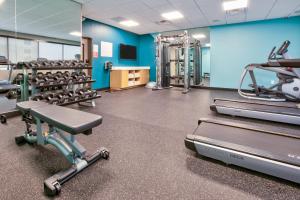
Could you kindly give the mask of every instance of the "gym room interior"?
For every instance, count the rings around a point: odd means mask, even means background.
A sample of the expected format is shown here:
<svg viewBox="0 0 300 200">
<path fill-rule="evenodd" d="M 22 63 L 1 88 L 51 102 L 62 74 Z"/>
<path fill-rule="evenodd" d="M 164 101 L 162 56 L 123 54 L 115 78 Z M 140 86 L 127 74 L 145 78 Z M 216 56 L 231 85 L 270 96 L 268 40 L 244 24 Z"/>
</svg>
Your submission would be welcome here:
<svg viewBox="0 0 300 200">
<path fill-rule="evenodd" d="M 158 199 L 163 200 L 228 200 L 255 200 L 253 199 L 300 200 L 300 0 L 0 0 L 0 156 L 0 200 L 24 199 L 33 200 L 49 199 L 138 200 Z"/>
</svg>

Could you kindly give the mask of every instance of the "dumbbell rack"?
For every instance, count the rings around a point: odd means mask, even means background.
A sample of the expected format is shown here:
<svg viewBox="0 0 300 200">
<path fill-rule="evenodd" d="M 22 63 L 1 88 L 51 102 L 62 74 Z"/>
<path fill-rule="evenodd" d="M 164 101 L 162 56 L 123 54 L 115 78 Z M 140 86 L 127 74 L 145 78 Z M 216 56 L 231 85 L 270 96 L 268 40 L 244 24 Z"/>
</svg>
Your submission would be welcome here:
<svg viewBox="0 0 300 200">
<path fill-rule="evenodd" d="M 42 71 L 63 70 L 73 70 L 76 72 L 81 72 L 86 69 L 92 69 L 92 67 L 88 66 L 48 66 L 30 67 L 30 68 L 23 63 L 18 63 L 16 67 L 17 69 L 21 69 L 23 72 L 23 79 L 21 82 L 21 101 L 26 101 L 30 100 L 29 89 L 30 91 L 29 84 L 29 80 L 28 71 L 31 70 L 32 72 L 32 78 L 36 77 L 38 72 L 38 71 Z M 86 81 L 67 83 L 61 83 L 57 84 L 45 85 L 40 86 L 33 83 L 31 85 L 31 96 L 33 96 L 40 93 L 40 89 L 53 87 L 66 86 L 71 87 L 73 92 L 74 92 L 74 85 L 84 85 L 95 82 L 95 80 L 90 80 Z M 67 105 L 74 104 L 78 103 L 79 104 L 83 102 L 87 102 L 91 103 L 92 106 L 95 106 L 94 99 L 101 98 L 101 95 L 97 95 L 97 96 L 81 99 L 75 101 L 58 104 L 57 105 L 65 106 Z M 54 91 L 56 90 L 52 90 L 50 91 Z"/>
</svg>

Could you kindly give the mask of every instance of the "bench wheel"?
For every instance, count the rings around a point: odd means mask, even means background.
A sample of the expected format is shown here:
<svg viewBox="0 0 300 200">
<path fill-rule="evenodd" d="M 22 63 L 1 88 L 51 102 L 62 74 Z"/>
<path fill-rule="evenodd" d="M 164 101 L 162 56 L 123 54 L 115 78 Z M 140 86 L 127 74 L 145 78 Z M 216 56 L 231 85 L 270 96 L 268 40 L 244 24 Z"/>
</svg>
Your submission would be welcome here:
<svg viewBox="0 0 300 200">
<path fill-rule="evenodd" d="M 100 155 L 102 158 L 107 160 L 109 157 L 109 151 L 107 149 L 103 149 L 100 151 Z"/>
<path fill-rule="evenodd" d="M 15 141 L 18 146 L 20 146 L 26 143 L 27 142 L 24 136 L 17 136 L 19 137 L 15 137 Z"/>
<path fill-rule="evenodd" d="M 0 118 L 1 124 L 3 124 L 7 123 L 7 119 L 5 115 L 1 115 Z"/>
<path fill-rule="evenodd" d="M 58 195 L 61 191 L 61 186 L 57 181 L 51 188 L 49 187 L 45 184 L 44 185 L 44 191 L 47 196 L 54 196 Z"/>
</svg>

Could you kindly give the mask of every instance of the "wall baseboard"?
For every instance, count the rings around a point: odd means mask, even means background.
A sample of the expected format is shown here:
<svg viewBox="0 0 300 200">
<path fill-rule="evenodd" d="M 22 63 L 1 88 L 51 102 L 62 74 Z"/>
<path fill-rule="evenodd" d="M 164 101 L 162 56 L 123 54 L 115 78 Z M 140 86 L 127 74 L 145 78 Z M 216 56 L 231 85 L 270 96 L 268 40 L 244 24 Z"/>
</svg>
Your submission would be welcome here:
<svg viewBox="0 0 300 200">
<path fill-rule="evenodd" d="M 97 89 L 95 90 L 97 91 L 107 91 L 111 88 L 108 87 L 103 88 Z"/>
<path fill-rule="evenodd" d="M 192 86 L 190 87 L 196 89 L 200 89 L 215 90 L 219 90 L 228 91 L 232 91 L 237 92 L 238 90 L 239 89 L 229 88 L 225 88 L 215 87 L 211 87 L 196 85 L 197 86 Z M 183 85 L 171 84 L 170 85 L 174 87 L 178 87 L 183 88 Z"/>
</svg>

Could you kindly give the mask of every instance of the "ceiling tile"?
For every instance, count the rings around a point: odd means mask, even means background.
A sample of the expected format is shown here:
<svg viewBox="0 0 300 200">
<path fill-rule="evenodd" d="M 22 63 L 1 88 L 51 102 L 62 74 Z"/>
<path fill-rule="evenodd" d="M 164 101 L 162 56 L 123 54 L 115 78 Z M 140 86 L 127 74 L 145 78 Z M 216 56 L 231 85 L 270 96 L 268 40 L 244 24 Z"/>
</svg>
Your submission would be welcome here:
<svg viewBox="0 0 300 200">
<path fill-rule="evenodd" d="M 126 17 L 137 21 L 142 25 L 130 30 L 138 34 L 147 33 L 153 33 L 158 31 L 162 31 L 209 26 L 243 22 L 248 21 L 261 20 L 282 17 L 300 15 L 300 13 L 294 13 L 298 5 L 300 10 L 300 0 L 249 0 L 249 6 L 246 12 L 239 13 L 235 15 L 228 15 L 223 9 L 222 4 L 224 0 L 81 0 L 85 2 L 83 12 L 84 16 L 122 28 L 128 30 L 109 18 L 116 17 Z M 173 21 L 173 25 L 157 25 L 156 22 L 162 20 L 161 13 L 170 11 L 177 10 L 181 12 L 185 17 L 184 19 Z"/>
</svg>

